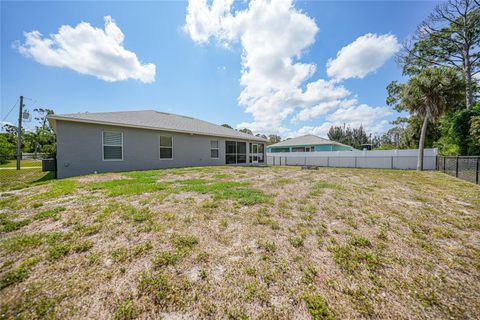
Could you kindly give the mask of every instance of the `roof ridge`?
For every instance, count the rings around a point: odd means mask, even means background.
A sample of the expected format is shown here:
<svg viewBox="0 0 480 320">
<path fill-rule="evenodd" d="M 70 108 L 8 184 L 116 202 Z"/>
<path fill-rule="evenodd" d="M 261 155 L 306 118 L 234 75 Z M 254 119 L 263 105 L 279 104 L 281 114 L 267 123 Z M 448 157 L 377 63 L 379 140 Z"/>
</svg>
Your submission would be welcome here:
<svg viewBox="0 0 480 320">
<path fill-rule="evenodd" d="M 176 114 L 155 110 L 130 110 L 125 111 L 84 112 L 65 114 L 56 114 L 48 116 L 49 121 L 61 120 L 66 121 L 73 121 L 123 126 L 131 126 L 149 129 L 155 129 L 172 130 L 172 131 L 222 136 L 247 140 L 258 140 L 266 142 L 266 139 L 228 128 L 222 126 L 222 125 L 185 115 Z"/>
</svg>

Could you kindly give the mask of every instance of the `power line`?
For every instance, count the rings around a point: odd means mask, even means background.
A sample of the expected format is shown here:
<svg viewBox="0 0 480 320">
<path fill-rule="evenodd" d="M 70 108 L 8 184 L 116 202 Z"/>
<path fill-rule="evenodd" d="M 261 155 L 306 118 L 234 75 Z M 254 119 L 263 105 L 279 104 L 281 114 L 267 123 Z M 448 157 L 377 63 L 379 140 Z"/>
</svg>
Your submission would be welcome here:
<svg viewBox="0 0 480 320">
<path fill-rule="evenodd" d="M 18 97 L 15 103 L 7 114 L 2 121 L 3 122 L 6 120 L 15 107 L 18 102 L 19 98 Z"/>
</svg>

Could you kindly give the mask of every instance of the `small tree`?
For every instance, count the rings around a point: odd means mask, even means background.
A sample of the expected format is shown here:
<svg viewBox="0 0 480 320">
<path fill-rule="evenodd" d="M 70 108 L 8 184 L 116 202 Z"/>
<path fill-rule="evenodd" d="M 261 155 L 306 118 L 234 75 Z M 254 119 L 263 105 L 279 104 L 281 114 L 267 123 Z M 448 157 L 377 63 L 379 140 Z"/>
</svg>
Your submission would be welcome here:
<svg viewBox="0 0 480 320">
<path fill-rule="evenodd" d="M 389 84 L 387 88 L 388 92 L 387 104 L 392 105 L 396 111 L 407 111 L 419 117 L 422 121 L 419 144 L 417 166 L 417 170 L 423 170 L 423 160 L 425 139 L 428 123 L 435 123 L 444 112 L 457 106 L 462 101 L 463 95 L 464 83 L 455 70 L 444 68 L 430 68 L 424 70 L 414 77 L 410 78 L 408 82 L 404 84 L 398 84 L 396 81 Z"/>
<path fill-rule="evenodd" d="M 253 133 L 250 129 L 246 128 L 244 128 L 238 131 L 248 134 L 253 135 Z"/>
<path fill-rule="evenodd" d="M 268 144 L 273 144 L 277 143 L 281 141 L 281 137 L 278 135 L 272 134 L 268 136 L 269 141 Z"/>
</svg>

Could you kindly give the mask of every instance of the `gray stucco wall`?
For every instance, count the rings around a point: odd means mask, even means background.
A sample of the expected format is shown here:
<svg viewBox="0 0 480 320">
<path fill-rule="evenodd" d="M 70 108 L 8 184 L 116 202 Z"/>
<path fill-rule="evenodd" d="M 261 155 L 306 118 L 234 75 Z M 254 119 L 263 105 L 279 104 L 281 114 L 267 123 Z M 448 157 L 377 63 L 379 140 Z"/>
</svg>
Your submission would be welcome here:
<svg viewBox="0 0 480 320">
<path fill-rule="evenodd" d="M 225 165 L 225 140 L 240 141 L 248 142 L 243 140 L 168 132 L 162 132 L 173 136 L 173 159 L 159 159 L 159 138 L 161 131 L 101 125 L 62 121 L 57 121 L 56 125 L 57 141 L 57 177 L 62 178 L 93 173 L 130 171 L 174 167 Z M 123 161 L 104 161 L 102 155 L 102 134 L 103 130 L 123 132 Z M 219 159 L 210 158 L 210 140 L 219 140 Z"/>
</svg>

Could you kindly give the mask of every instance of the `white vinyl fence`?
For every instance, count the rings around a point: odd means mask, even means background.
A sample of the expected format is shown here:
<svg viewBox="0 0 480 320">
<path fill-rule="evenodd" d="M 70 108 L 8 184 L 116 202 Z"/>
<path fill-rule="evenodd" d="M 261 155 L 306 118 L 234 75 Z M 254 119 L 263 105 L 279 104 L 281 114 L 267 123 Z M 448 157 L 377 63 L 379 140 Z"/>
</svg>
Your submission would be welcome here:
<svg viewBox="0 0 480 320">
<path fill-rule="evenodd" d="M 330 167 L 372 168 L 389 169 L 416 169 L 418 152 L 416 148 L 415 149 L 402 150 L 344 151 L 312 152 L 267 153 L 267 165 L 273 165 L 321 166 Z M 424 149 L 424 170 L 436 170 L 437 164 L 437 149 Z"/>
</svg>

